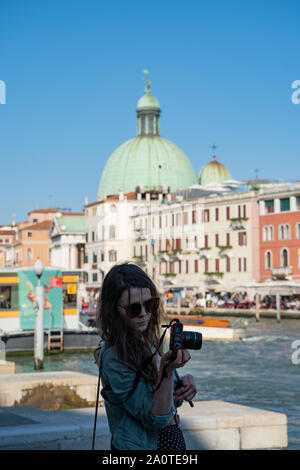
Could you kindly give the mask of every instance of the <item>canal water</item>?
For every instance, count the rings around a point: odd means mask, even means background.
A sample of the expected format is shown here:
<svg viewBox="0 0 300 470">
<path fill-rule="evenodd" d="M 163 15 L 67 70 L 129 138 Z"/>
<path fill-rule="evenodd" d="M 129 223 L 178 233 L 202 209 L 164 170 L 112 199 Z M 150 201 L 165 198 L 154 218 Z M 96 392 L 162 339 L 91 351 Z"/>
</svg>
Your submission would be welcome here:
<svg viewBox="0 0 300 470">
<path fill-rule="evenodd" d="M 181 374 L 190 373 L 195 377 L 198 393 L 194 400 L 220 400 L 283 413 L 287 415 L 288 421 L 288 449 L 300 449 L 300 343 L 294 343 L 300 340 L 300 320 L 282 320 L 281 324 L 274 319 L 262 319 L 258 324 L 254 319 L 230 320 L 238 326 L 247 324 L 245 340 L 236 342 L 214 341 L 204 341 L 201 351 L 191 351 L 191 359 L 184 369 L 178 370 Z M 94 362 L 92 353 L 71 354 L 65 353 L 60 355 L 44 356 L 44 371 L 53 371 L 70 370 L 97 375 L 97 367 Z M 8 359 L 16 362 L 16 373 L 34 372 L 33 356 L 10 356 Z"/>
</svg>

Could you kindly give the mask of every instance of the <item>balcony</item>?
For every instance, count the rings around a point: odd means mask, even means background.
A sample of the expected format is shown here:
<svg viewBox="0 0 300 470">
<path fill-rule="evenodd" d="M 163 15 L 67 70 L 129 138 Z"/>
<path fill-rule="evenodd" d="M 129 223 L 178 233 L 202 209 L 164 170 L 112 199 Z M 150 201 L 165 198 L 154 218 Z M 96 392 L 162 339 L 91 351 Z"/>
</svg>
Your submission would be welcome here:
<svg viewBox="0 0 300 470">
<path fill-rule="evenodd" d="M 134 233 L 134 237 L 136 241 L 142 240 L 146 240 L 147 234 L 145 230 L 140 229 L 136 228 L 138 229 L 135 229 Z"/>
<path fill-rule="evenodd" d="M 291 265 L 286 267 L 273 267 L 272 270 L 272 278 L 275 280 L 281 280 L 288 279 L 288 277 L 291 273 L 292 269 Z"/>
<path fill-rule="evenodd" d="M 245 230 L 244 222 L 248 220 L 248 218 L 246 217 L 240 217 L 236 218 L 231 218 L 229 219 L 231 223 L 230 224 L 231 229 L 234 230 Z"/>
</svg>

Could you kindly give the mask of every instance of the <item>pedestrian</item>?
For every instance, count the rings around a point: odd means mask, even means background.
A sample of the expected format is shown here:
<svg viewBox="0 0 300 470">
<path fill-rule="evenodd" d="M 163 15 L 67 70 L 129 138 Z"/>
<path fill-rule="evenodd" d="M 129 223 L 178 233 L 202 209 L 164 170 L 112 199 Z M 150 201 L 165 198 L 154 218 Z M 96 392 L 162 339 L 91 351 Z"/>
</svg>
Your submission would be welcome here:
<svg viewBox="0 0 300 470">
<path fill-rule="evenodd" d="M 175 373 L 176 369 L 183 367 L 191 359 L 188 350 L 179 350 L 176 359 L 170 363 L 171 351 L 164 353 L 159 345 L 161 334 L 160 323 L 162 304 L 156 287 L 148 275 L 137 265 L 126 263 L 113 266 L 104 279 L 101 294 L 100 306 L 97 322 L 103 343 L 101 349 L 99 363 L 103 388 L 101 392 L 104 400 L 111 436 L 111 450 L 186 450 L 184 438 L 178 422 L 177 407 L 181 405 L 183 400 L 191 401 L 197 392 L 193 376 L 187 375 L 180 379 Z"/>
</svg>

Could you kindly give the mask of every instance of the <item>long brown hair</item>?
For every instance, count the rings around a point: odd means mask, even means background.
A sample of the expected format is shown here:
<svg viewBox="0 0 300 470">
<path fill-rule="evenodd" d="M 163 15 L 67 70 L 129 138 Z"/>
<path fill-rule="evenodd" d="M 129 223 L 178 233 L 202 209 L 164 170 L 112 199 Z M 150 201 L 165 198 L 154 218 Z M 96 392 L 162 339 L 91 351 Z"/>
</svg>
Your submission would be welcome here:
<svg viewBox="0 0 300 470">
<path fill-rule="evenodd" d="M 147 330 L 143 333 L 135 331 L 130 328 L 126 318 L 120 314 L 117 307 L 120 296 L 127 288 L 130 300 L 130 287 L 145 288 L 149 288 L 151 293 L 152 297 L 159 297 L 159 293 L 155 285 L 149 276 L 138 266 L 132 263 L 127 262 L 113 266 L 104 278 L 100 298 L 100 307 L 97 316 L 97 324 L 102 339 L 106 342 L 108 346 L 115 346 L 120 359 L 126 363 L 134 366 L 145 380 L 152 385 L 156 385 L 158 373 L 156 363 L 153 359 L 150 364 L 145 364 L 145 359 L 152 355 L 151 345 L 157 347 L 161 333 L 160 328 L 160 322 L 162 310 L 162 305 L 159 301 L 159 308 L 152 312 Z"/>
</svg>

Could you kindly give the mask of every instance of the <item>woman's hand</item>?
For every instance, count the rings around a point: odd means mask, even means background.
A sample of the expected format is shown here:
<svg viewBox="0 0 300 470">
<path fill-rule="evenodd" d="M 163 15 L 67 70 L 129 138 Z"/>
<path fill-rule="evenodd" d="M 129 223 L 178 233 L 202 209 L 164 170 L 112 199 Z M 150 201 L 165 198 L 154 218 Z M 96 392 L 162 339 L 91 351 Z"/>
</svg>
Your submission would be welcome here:
<svg viewBox="0 0 300 470">
<path fill-rule="evenodd" d="M 189 351 L 187 350 L 178 350 L 176 359 L 171 362 L 169 362 L 171 358 L 172 354 L 172 351 L 168 351 L 167 353 L 162 356 L 161 365 L 162 366 L 167 366 L 167 370 L 173 371 L 177 368 L 185 367 L 183 366 L 189 361 L 191 357 Z"/>
<path fill-rule="evenodd" d="M 193 376 L 189 374 L 187 374 L 187 375 L 180 378 L 183 384 L 174 394 L 174 400 L 177 401 L 183 400 L 190 401 L 194 398 L 197 392 L 195 381 Z"/>
</svg>

